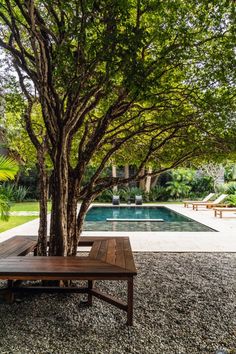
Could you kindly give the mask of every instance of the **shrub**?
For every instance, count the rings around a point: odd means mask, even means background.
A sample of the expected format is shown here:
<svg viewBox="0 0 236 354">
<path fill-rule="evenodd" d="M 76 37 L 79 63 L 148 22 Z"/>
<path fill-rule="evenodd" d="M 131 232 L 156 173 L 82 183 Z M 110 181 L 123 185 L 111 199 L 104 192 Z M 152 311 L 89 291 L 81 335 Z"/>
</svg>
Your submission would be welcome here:
<svg viewBox="0 0 236 354">
<path fill-rule="evenodd" d="M 38 200 L 39 198 L 39 187 L 38 180 L 39 182 L 38 172 L 36 168 L 35 168 L 25 172 L 27 171 L 22 171 L 19 177 L 19 185 L 23 186 L 27 188 L 27 192 L 26 199 L 29 200 Z"/>
<path fill-rule="evenodd" d="M 232 195 L 229 195 L 226 200 L 227 204 L 230 206 L 231 206 L 235 207 L 236 205 L 236 194 Z"/>
<path fill-rule="evenodd" d="M 96 198 L 96 202 L 110 202 L 112 201 L 112 197 L 114 194 L 115 193 L 111 190 L 106 190 Z"/>
<path fill-rule="evenodd" d="M 191 186 L 187 185 L 186 183 L 181 181 L 174 180 L 172 181 L 167 182 L 167 186 L 166 190 L 170 192 L 170 196 L 174 198 L 181 198 L 186 197 L 188 196 L 191 189 Z"/>
<path fill-rule="evenodd" d="M 4 196 L 10 200 L 8 201 L 15 202 L 22 202 L 26 197 L 28 189 L 26 187 L 22 186 L 17 186 L 13 184 L 5 183 L 0 186 L 0 194 Z"/>
<path fill-rule="evenodd" d="M 224 185 L 225 187 L 225 192 L 228 194 L 236 194 L 236 182 L 230 182 Z"/>
<path fill-rule="evenodd" d="M 120 190 L 120 194 L 121 201 L 125 202 L 134 201 L 136 195 L 142 195 L 144 200 L 145 198 L 145 192 L 139 188 L 138 187 L 134 187 L 128 188 L 130 187 L 125 187 Z"/>
<path fill-rule="evenodd" d="M 195 197 L 200 197 L 205 194 L 209 194 L 213 189 L 213 182 L 211 177 L 207 176 L 196 176 L 191 183 L 191 197 L 197 196 Z"/>
<path fill-rule="evenodd" d="M 147 194 L 146 199 L 151 202 L 159 201 L 163 201 L 168 199 L 168 194 L 165 187 L 158 185 L 150 189 L 150 192 Z"/>
<path fill-rule="evenodd" d="M 183 198 L 188 196 L 191 190 L 191 183 L 193 180 L 195 175 L 195 171 L 191 169 L 182 168 L 178 168 L 178 169 L 171 171 L 171 180 L 166 183 L 167 186 L 166 191 L 169 192 L 169 196 L 176 199 L 179 198 Z"/>
<path fill-rule="evenodd" d="M 9 217 L 9 213 L 11 205 L 11 203 L 9 199 L 8 199 L 6 195 L 0 193 L 0 209 L 1 215 L 0 213 L 0 218 L 5 221 L 8 221 Z"/>
</svg>

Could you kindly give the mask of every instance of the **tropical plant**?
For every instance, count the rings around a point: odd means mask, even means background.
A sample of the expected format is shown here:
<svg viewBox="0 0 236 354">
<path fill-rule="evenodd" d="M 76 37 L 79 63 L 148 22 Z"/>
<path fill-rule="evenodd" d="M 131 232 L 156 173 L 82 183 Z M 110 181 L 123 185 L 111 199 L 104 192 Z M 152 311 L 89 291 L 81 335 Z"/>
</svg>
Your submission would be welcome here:
<svg viewBox="0 0 236 354">
<path fill-rule="evenodd" d="M 1 181 L 5 181 L 10 179 L 14 179 L 15 176 L 18 171 L 18 166 L 16 162 L 12 159 L 8 157 L 4 156 L 0 156 L 0 179 Z M 8 220 L 9 217 L 9 213 L 11 205 L 11 201 L 6 195 L 6 194 L 0 192 L 0 211 L 1 219 L 6 220 Z"/>
<path fill-rule="evenodd" d="M 22 202 L 25 198 L 29 189 L 24 186 L 18 186 L 14 184 L 3 183 L 0 187 L 0 192 L 1 194 L 6 196 L 11 202 Z"/>
<path fill-rule="evenodd" d="M 122 201 L 126 202 L 126 203 L 130 201 L 134 201 L 136 195 L 142 195 L 142 196 L 146 193 L 143 190 L 137 187 L 125 187 L 120 189 L 120 196 Z"/>
<path fill-rule="evenodd" d="M 224 176 L 226 181 L 235 181 L 236 179 L 236 166 L 235 162 L 234 164 L 230 163 L 232 164 L 226 164 L 225 169 L 225 174 Z"/>
<path fill-rule="evenodd" d="M 195 176 L 196 172 L 195 170 L 188 168 L 178 168 L 176 169 L 171 171 L 171 179 L 174 180 L 181 182 L 190 183 L 193 181 Z"/>
<path fill-rule="evenodd" d="M 166 189 L 170 194 L 171 197 L 176 198 L 183 198 L 188 196 L 191 189 L 191 186 L 188 185 L 184 182 L 182 181 L 174 180 L 172 181 L 167 182 L 168 187 L 167 185 Z"/>
<path fill-rule="evenodd" d="M 236 195 L 235 194 L 233 195 L 229 195 L 226 200 L 227 204 L 230 206 L 235 207 L 236 205 Z"/>
<path fill-rule="evenodd" d="M 230 182 L 226 183 L 222 185 L 220 190 L 218 191 L 226 193 L 230 195 L 236 194 L 236 182 Z"/>
<path fill-rule="evenodd" d="M 9 218 L 9 214 L 11 206 L 11 203 L 9 199 L 4 195 L 3 196 L 0 192 L 0 218 L 5 221 L 7 221 Z"/>
<path fill-rule="evenodd" d="M 111 203 L 114 192 L 110 189 L 106 190 L 96 198 L 96 202 L 107 202 Z M 120 193 L 119 189 L 115 194 L 117 195 L 121 194 Z"/>
<path fill-rule="evenodd" d="M 0 181 L 12 180 L 15 176 L 18 171 L 19 168 L 18 165 L 12 158 L 1 155 L 0 156 Z"/>
<path fill-rule="evenodd" d="M 173 198 L 182 198 L 188 196 L 190 191 L 191 191 L 191 183 L 193 180 L 195 175 L 195 171 L 191 169 L 179 168 L 171 171 L 171 180 L 166 183 L 167 187 L 166 186 L 166 191 L 169 192 L 170 196 Z"/>
<path fill-rule="evenodd" d="M 166 192 L 166 188 L 162 186 L 158 185 L 154 186 L 156 187 L 151 188 L 149 193 L 148 194 L 148 200 L 151 201 L 155 202 L 156 201 L 160 201 L 167 200 L 168 198 L 168 193 Z"/>
<path fill-rule="evenodd" d="M 212 192 L 213 188 L 213 182 L 211 177 L 207 176 L 198 176 L 196 173 L 195 177 L 191 183 L 191 197 L 200 197 L 205 194 Z"/>
</svg>

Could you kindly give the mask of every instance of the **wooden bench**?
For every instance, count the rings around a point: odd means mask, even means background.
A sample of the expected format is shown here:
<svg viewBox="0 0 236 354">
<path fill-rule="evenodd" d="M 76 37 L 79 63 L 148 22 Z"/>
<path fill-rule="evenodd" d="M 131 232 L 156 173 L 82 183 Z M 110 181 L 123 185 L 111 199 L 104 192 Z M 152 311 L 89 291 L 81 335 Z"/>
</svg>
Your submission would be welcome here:
<svg viewBox="0 0 236 354">
<path fill-rule="evenodd" d="M 212 209 L 214 210 L 214 215 L 215 217 L 220 216 L 218 217 L 222 218 L 222 213 L 225 212 L 231 212 L 236 213 L 236 208 L 232 207 L 218 207 L 220 208 L 216 208 Z"/>
<path fill-rule="evenodd" d="M 0 258 L 4 258 L 14 256 L 24 256 L 31 252 L 32 252 L 36 249 L 37 243 L 37 237 L 35 236 L 15 236 L 13 237 L 0 243 Z"/>
<path fill-rule="evenodd" d="M 105 301 L 127 312 L 127 325 L 133 325 L 133 278 L 137 273 L 130 244 L 128 237 L 82 237 L 78 246 L 92 246 L 88 256 L 64 257 L 58 257 L 54 256 L 42 257 L 37 256 L 31 257 L 11 257 L 0 259 L 0 279 L 4 279 L 8 280 L 7 295 L 8 302 L 14 301 L 14 294 L 18 292 L 65 292 L 88 293 L 88 305 L 92 305 L 92 300 L 93 296 Z M 127 302 L 124 303 L 112 296 L 106 294 L 97 289 L 93 283 L 98 280 L 122 280 L 127 281 Z M 19 281 L 25 280 L 62 280 L 66 281 L 75 280 L 88 280 L 87 287 L 77 287 L 27 286 L 19 285 Z"/>
</svg>

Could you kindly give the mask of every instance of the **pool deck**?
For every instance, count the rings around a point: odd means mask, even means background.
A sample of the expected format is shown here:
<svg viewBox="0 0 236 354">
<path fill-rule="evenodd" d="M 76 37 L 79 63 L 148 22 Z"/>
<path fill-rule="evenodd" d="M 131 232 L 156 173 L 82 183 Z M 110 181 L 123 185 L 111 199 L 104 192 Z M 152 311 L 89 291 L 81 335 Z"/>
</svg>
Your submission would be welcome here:
<svg viewBox="0 0 236 354">
<path fill-rule="evenodd" d="M 83 232 L 83 236 L 129 236 L 133 251 L 138 252 L 212 252 L 236 252 L 236 213 L 225 214 L 225 217 L 221 218 L 215 218 L 213 210 L 203 208 L 197 211 L 193 211 L 192 208 L 184 208 L 182 204 L 160 204 L 160 206 L 165 206 L 172 210 L 180 213 L 207 226 L 216 230 L 216 232 L 101 232 L 87 231 Z M 7 231 L 0 233 L 0 242 L 10 238 L 16 235 L 37 235 L 38 225 L 38 218 L 25 224 L 19 226 Z M 147 206 L 158 206 L 158 204 L 147 204 Z M 104 206 L 104 204 L 92 204 L 99 206 Z"/>
</svg>

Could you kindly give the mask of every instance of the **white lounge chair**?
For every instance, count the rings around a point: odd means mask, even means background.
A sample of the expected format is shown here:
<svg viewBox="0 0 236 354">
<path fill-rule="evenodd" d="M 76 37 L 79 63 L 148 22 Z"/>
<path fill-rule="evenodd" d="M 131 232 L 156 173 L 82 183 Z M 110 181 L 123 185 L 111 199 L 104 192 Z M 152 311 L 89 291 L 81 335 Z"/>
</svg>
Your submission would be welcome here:
<svg viewBox="0 0 236 354">
<path fill-rule="evenodd" d="M 227 206 L 227 204 L 223 204 L 221 203 L 225 198 L 226 200 L 227 194 L 221 194 L 217 199 L 211 202 L 198 202 L 192 203 L 193 209 L 194 210 L 198 210 L 198 207 L 201 206 L 205 206 L 207 208 L 212 208 L 216 206 Z"/>
<path fill-rule="evenodd" d="M 188 205 L 192 205 L 193 203 L 202 202 L 204 203 L 209 201 L 215 194 L 216 193 L 211 193 L 207 195 L 204 199 L 200 201 L 195 201 L 197 200 L 193 201 L 189 200 L 183 201 L 184 205 L 184 207 L 187 207 L 188 209 Z"/>
</svg>

